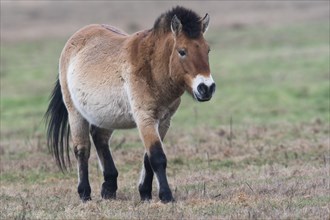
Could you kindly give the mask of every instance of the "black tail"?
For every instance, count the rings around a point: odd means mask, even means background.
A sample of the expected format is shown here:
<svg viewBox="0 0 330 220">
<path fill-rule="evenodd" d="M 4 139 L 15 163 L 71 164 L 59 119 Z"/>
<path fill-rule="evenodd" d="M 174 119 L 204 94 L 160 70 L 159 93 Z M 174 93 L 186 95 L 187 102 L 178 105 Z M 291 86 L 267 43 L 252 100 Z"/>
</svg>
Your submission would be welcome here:
<svg viewBox="0 0 330 220">
<path fill-rule="evenodd" d="M 45 115 L 47 130 L 47 144 L 50 151 L 55 158 L 57 164 L 62 171 L 67 170 L 67 162 L 71 168 L 69 152 L 69 142 L 70 128 L 68 122 L 68 113 L 63 101 L 60 83 L 58 78 L 51 96 L 49 105 L 47 111 Z M 64 152 L 65 150 L 67 159 L 65 161 Z"/>
</svg>

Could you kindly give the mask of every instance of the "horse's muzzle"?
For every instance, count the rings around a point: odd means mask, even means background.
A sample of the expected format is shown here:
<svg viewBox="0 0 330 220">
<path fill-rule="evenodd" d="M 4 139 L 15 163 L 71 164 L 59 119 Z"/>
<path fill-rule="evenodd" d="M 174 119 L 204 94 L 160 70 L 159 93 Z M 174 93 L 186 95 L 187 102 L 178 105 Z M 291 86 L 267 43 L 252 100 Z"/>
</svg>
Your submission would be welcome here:
<svg viewBox="0 0 330 220">
<path fill-rule="evenodd" d="M 196 99 L 200 102 L 209 101 L 212 97 L 214 93 L 216 88 L 216 84 L 214 83 L 213 83 L 210 85 L 209 86 L 204 83 L 200 83 L 197 87 L 197 91 L 194 91 L 194 95 Z"/>
</svg>

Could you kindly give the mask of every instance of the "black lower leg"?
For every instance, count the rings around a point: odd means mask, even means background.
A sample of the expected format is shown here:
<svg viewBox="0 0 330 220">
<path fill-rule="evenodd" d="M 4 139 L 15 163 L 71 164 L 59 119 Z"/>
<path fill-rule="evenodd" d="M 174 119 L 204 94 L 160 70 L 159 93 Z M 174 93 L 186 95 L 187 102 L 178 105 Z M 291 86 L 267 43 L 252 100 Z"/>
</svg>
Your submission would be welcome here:
<svg viewBox="0 0 330 220">
<path fill-rule="evenodd" d="M 86 151 L 78 150 L 80 151 L 75 151 L 75 155 L 77 159 L 78 163 L 79 182 L 78 185 L 78 193 L 82 201 L 86 201 L 91 200 L 91 188 L 89 183 L 88 174 L 88 157 L 85 152 Z"/>
<path fill-rule="evenodd" d="M 96 127 L 97 126 L 92 126 L 91 129 L 91 133 L 93 141 L 95 145 L 100 162 L 102 164 L 103 170 L 104 181 L 102 185 L 101 194 L 102 198 L 107 199 L 109 199 L 116 198 L 117 182 L 118 172 L 116 168 L 112 157 L 109 148 L 108 142 L 110 138 L 112 132 L 108 130 Z"/>
<path fill-rule="evenodd" d="M 114 164 L 110 151 L 108 146 L 103 146 L 105 147 L 102 147 L 104 162 L 104 169 L 103 173 L 104 177 L 104 182 L 102 185 L 101 194 L 102 198 L 107 199 L 115 199 L 116 197 L 116 193 L 118 186 L 117 187 L 117 182 L 118 172 Z"/>
<path fill-rule="evenodd" d="M 145 173 L 141 175 L 143 175 L 141 181 L 139 185 L 139 191 L 141 199 L 142 200 L 151 200 L 152 198 L 152 188 L 153 174 L 154 176 L 153 171 L 151 167 L 148 155 L 145 152 L 143 165 L 144 167 L 144 171 L 141 171 Z"/>
<path fill-rule="evenodd" d="M 150 149 L 150 158 L 149 158 L 151 166 L 157 177 L 159 184 L 159 197 L 161 201 L 165 203 L 170 202 L 174 200 L 172 194 L 172 193 L 169 187 L 166 175 L 166 170 L 167 162 L 166 155 L 165 155 L 160 142 L 156 142 Z"/>
</svg>

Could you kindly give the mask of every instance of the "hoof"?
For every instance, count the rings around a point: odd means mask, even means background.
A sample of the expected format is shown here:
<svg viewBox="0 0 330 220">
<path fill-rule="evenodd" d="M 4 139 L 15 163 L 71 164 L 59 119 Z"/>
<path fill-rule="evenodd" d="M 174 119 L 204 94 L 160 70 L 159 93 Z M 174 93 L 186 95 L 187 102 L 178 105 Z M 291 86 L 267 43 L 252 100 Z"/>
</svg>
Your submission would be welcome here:
<svg viewBox="0 0 330 220">
<path fill-rule="evenodd" d="M 141 201 L 148 201 L 152 199 L 151 193 L 149 194 L 150 193 L 144 194 L 143 195 L 140 191 L 140 195 Z"/>
<path fill-rule="evenodd" d="M 81 201 L 84 202 L 84 203 L 92 200 L 90 196 L 80 196 Z"/>
<path fill-rule="evenodd" d="M 78 187 L 78 193 L 80 198 L 83 202 L 90 201 L 91 199 L 91 189 L 89 185 L 90 184 L 86 185 L 80 184 Z"/>
<path fill-rule="evenodd" d="M 104 182 L 102 185 L 101 194 L 102 198 L 105 199 L 116 199 L 116 193 L 117 187 L 112 185 L 112 184 L 108 182 Z"/>
<path fill-rule="evenodd" d="M 143 187 L 143 185 L 140 185 L 139 188 L 139 190 L 141 201 L 147 201 L 152 199 L 152 197 L 151 188 Z"/>
<path fill-rule="evenodd" d="M 159 192 L 159 197 L 162 203 L 166 203 L 173 202 L 175 201 L 170 190 L 166 190 L 166 191 Z"/>
</svg>

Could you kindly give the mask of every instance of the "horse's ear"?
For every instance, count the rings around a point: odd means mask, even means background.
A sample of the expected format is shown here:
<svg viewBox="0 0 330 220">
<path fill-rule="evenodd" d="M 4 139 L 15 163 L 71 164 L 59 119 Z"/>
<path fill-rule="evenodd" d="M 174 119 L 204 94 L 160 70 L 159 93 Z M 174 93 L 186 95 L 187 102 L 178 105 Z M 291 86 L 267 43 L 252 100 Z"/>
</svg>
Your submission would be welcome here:
<svg viewBox="0 0 330 220">
<path fill-rule="evenodd" d="M 182 30 L 182 26 L 181 21 L 176 17 L 178 16 L 174 15 L 171 21 L 171 29 L 174 35 L 178 35 L 181 31 Z"/>
<path fill-rule="evenodd" d="M 204 34 L 207 30 L 209 25 L 210 17 L 208 13 L 206 13 L 206 14 L 202 20 L 202 31 Z"/>
</svg>

